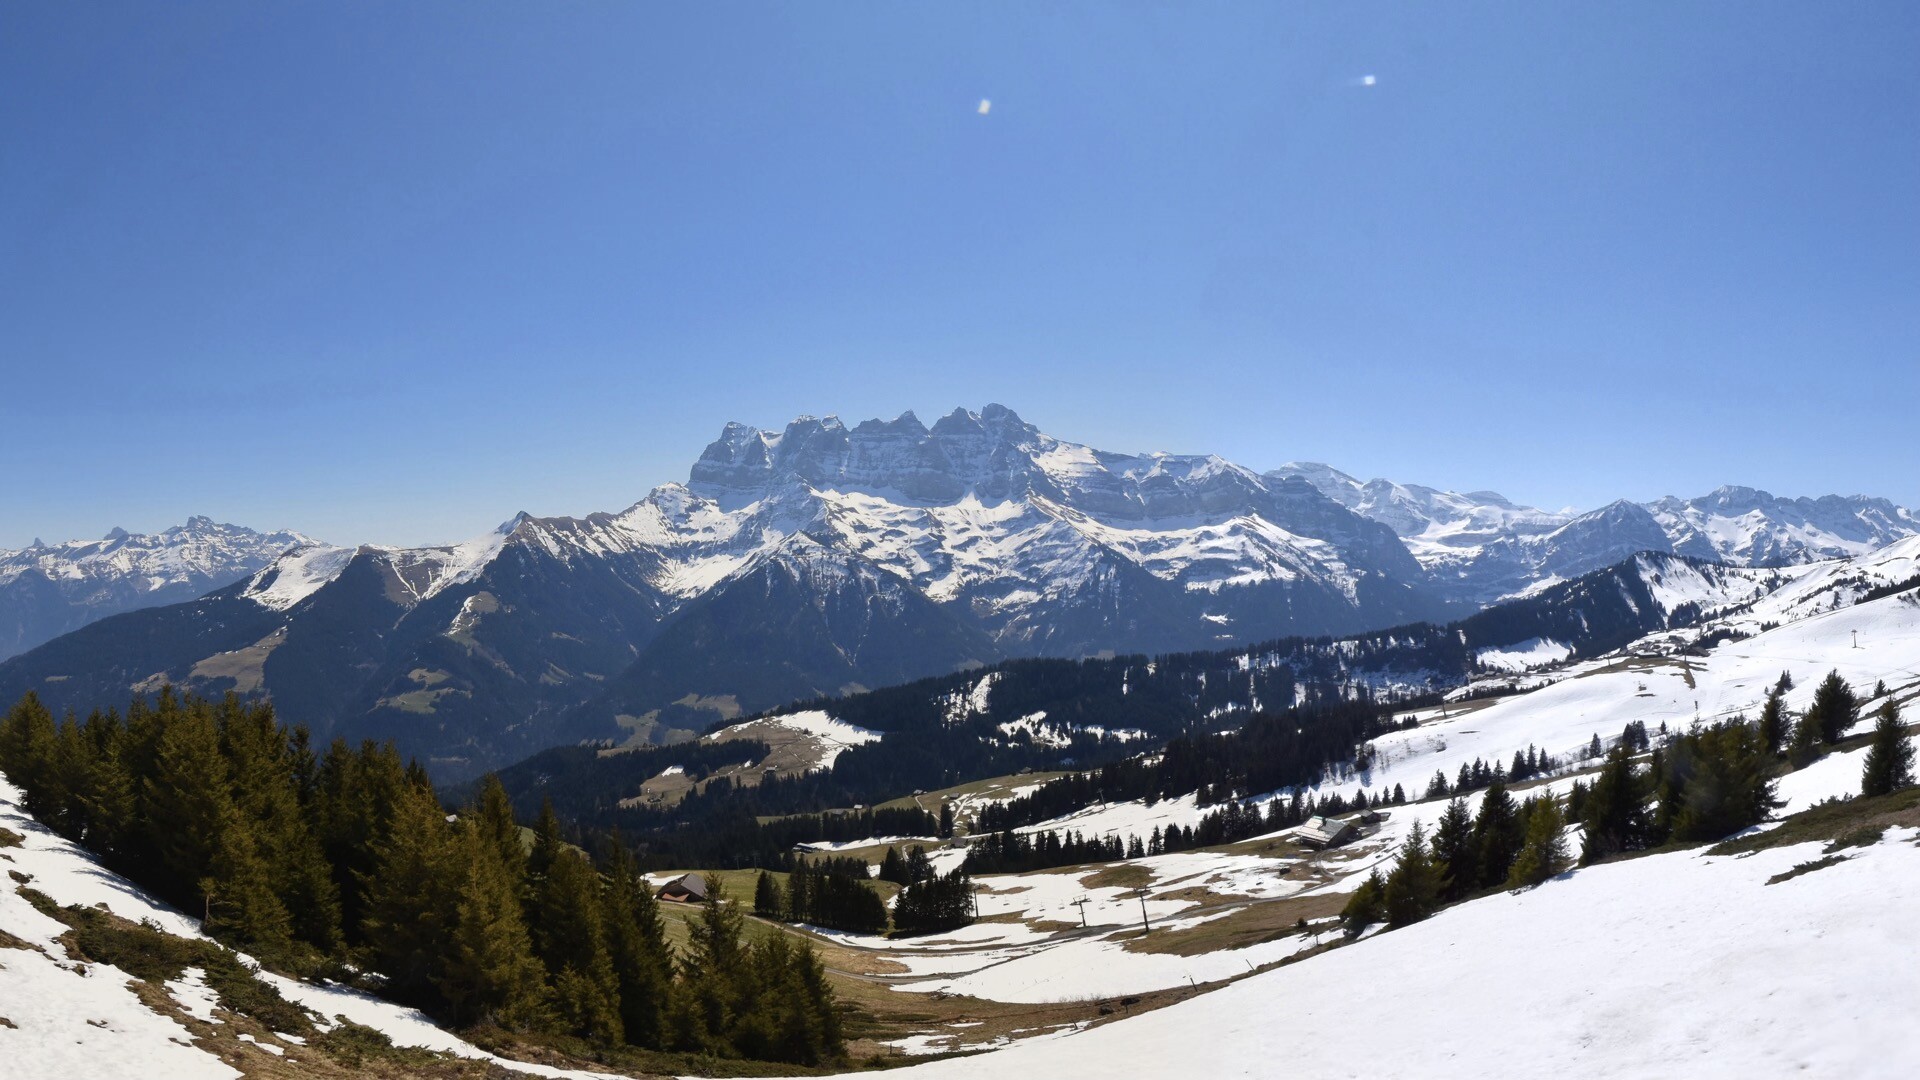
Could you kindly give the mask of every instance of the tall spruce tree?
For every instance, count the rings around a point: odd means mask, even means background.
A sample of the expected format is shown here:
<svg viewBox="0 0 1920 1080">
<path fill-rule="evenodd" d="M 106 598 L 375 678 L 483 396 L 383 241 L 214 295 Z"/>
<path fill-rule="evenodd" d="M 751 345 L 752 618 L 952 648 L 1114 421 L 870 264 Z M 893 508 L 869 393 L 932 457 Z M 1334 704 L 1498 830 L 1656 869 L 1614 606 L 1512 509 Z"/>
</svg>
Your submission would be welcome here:
<svg viewBox="0 0 1920 1080">
<path fill-rule="evenodd" d="M 535 885 L 533 928 L 535 947 L 551 976 L 557 1008 L 571 1032 L 610 1043 L 624 1039 L 618 1000 L 618 981 L 608 946 L 597 872 L 583 854 L 571 849 L 561 849 Z"/>
<path fill-rule="evenodd" d="M 198 889 L 204 895 L 207 933 L 270 959 L 285 958 L 292 942 L 292 921 L 274 888 L 272 870 L 255 843 L 255 824 L 229 805 L 218 830 L 207 871 Z"/>
<path fill-rule="evenodd" d="M 1454 798 L 1448 804 L 1436 828 L 1433 840 L 1433 853 L 1442 870 L 1444 880 L 1442 890 L 1443 899 L 1456 900 L 1474 891 L 1479 883 L 1477 849 L 1471 817 L 1464 799 Z"/>
<path fill-rule="evenodd" d="M 534 954 L 531 939 L 523 917 L 517 866 L 507 862 L 481 814 L 463 816 L 456 830 L 454 846 L 453 920 L 447 936 L 447 957 L 438 978 L 440 992 L 450 1005 L 452 1018 L 458 1024 L 489 1024 L 522 1031 L 546 1026 L 550 1015 L 550 999 L 543 966 Z"/>
<path fill-rule="evenodd" d="M 757 875 L 754 902 L 755 914 L 765 918 L 780 919 L 784 917 L 785 905 L 778 882 L 769 872 L 763 870 Z M 889 855 L 897 855 L 893 848 L 889 848 Z"/>
<path fill-rule="evenodd" d="M 374 842 L 373 870 L 364 884 L 363 932 L 378 971 L 386 975 L 396 998 L 430 1008 L 437 1005 L 442 965 L 448 954 L 449 933 L 456 906 L 453 896 L 455 850 L 445 816 L 430 792 L 408 783 L 399 792 L 383 835 Z"/>
<path fill-rule="evenodd" d="M 1386 878 L 1384 897 L 1386 915 L 1390 927 L 1401 927 L 1424 919 L 1438 907 L 1442 890 L 1442 871 L 1435 863 L 1422 826 L 1416 821 L 1400 851 L 1398 862 Z"/>
<path fill-rule="evenodd" d="M 672 960 L 660 921 L 658 903 L 646 879 L 639 874 L 631 854 L 616 836 L 612 841 L 605 906 L 608 948 L 617 978 L 621 1018 L 625 1039 L 633 1045 L 656 1049 L 665 1048 L 667 1039 L 666 1023 L 672 995 Z"/>
<path fill-rule="evenodd" d="M 1506 885 L 1510 889 L 1538 886 L 1564 868 L 1567 858 L 1563 831 L 1566 823 L 1558 802 L 1551 794 L 1533 801 L 1522 848 L 1511 869 Z"/>
<path fill-rule="evenodd" d="M 1906 735 L 1898 704 L 1889 696 L 1876 712 L 1876 722 L 1863 767 L 1862 796 L 1884 795 L 1915 784 L 1915 750 Z"/>
<path fill-rule="evenodd" d="M 1524 840 L 1524 824 L 1519 818 L 1517 805 L 1503 782 L 1496 779 L 1489 785 L 1474 824 L 1480 887 L 1498 887 L 1503 885 Z"/>
<path fill-rule="evenodd" d="M 1611 855 L 1644 847 L 1648 838 L 1645 798 L 1635 774 L 1631 753 L 1624 747 L 1615 747 L 1608 755 L 1605 764 L 1582 800 L 1583 845 L 1580 862 L 1589 864 Z"/>
<path fill-rule="evenodd" d="M 206 898 L 199 885 L 208 878 L 214 852 L 236 811 L 229 790 L 228 765 L 220 749 L 217 729 L 210 709 L 202 702 L 189 702 L 185 707 L 163 696 L 157 711 L 159 731 L 152 773 L 143 784 L 140 814 L 145 824 L 143 841 L 154 852 L 160 876 L 158 886 L 163 895 L 194 908 L 203 908 Z"/>
<path fill-rule="evenodd" d="M 1823 742 L 1828 745 L 1838 742 L 1858 720 L 1859 702 L 1853 690 L 1839 675 L 1837 669 L 1830 672 L 1816 688 L 1813 702 L 1809 709 L 1808 717 L 1814 719 Z"/>
<path fill-rule="evenodd" d="M 1767 695 L 1760 714 L 1759 723 L 1760 734 L 1770 753 L 1777 754 L 1785 747 L 1789 734 L 1789 724 L 1785 709 L 1783 692 L 1776 690 Z"/>
</svg>

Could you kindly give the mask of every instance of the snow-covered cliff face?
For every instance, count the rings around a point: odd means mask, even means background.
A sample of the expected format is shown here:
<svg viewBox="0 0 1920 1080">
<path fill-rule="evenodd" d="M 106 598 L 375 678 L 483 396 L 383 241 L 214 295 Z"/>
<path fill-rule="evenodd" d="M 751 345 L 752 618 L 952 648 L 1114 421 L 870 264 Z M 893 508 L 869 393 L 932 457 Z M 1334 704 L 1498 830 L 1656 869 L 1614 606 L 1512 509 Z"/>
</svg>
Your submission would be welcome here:
<svg viewBox="0 0 1920 1080">
<path fill-rule="evenodd" d="M 0 659 L 19 653 L 95 620 L 125 611 L 179 602 L 225 586 L 266 567 L 287 550 L 313 542 L 294 532 L 263 533 L 199 516 L 156 534 L 132 534 L 117 528 L 98 540 L 34 545 L 21 551 L 0 550 Z"/>
<path fill-rule="evenodd" d="M 1842 556 L 1859 555 L 1920 532 L 1920 514 L 1877 497 L 1828 495 L 1818 498 L 1786 498 L 1748 487 L 1724 486 L 1707 495 L 1687 500 L 1666 497 L 1647 506 L 1680 551 L 1697 546 L 1711 551 L 1722 560 L 1749 565 L 1774 566 Z"/>
<path fill-rule="evenodd" d="M 0 692 L 28 686 L 87 705 L 168 680 L 213 692 L 233 688 L 271 693 L 283 712 L 325 734 L 430 737 L 410 750 L 460 768 L 503 760 L 573 738 L 681 738 L 729 716 L 847 687 L 882 685 L 1012 656 L 1158 652 L 1214 647 L 1295 634 L 1347 633 L 1451 614 L 1393 529 L 1355 513 L 1298 478 L 1267 477 L 1212 456 L 1113 454 L 1048 436 L 1000 405 L 949 414 L 929 428 L 911 415 L 847 427 L 834 418 L 800 418 L 776 433 L 729 424 L 680 484 L 664 484 L 624 511 L 573 518 L 516 517 L 473 541 L 448 547 L 343 549 L 304 543 L 217 594 L 153 615 L 152 625 L 100 627 L 0 665 Z"/>
<path fill-rule="evenodd" d="M 1302 478 L 1350 510 L 1392 527 L 1432 578 L 1432 585 L 1449 599 L 1481 605 L 1611 565 L 1639 551 L 1658 551 L 1744 566 L 1772 567 L 1859 555 L 1920 532 L 1920 515 L 1883 499 L 1858 496 L 1785 499 L 1753 488 L 1728 486 L 1694 499 L 1665 498 L 1645 505 L 1622 500 L 1584 514 L 1548 512 L 1516 504 L 1491 491 L 1462 493 L 1377 479 L 1365 482 L 1320 463 L 1291 463 L 1266 475 Z"/>
</svg>

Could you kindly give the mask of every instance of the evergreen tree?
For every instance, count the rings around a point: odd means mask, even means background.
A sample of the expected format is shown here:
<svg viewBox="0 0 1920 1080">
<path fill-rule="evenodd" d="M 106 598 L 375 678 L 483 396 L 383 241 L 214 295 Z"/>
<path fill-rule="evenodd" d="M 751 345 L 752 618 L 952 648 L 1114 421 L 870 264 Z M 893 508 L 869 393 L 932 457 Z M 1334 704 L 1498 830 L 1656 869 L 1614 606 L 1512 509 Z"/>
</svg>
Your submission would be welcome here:
<svg viewBox="0 0 1920 1080">
<path fill-rule="evenodd" d="M 1581 807 L 1584 838 L 1581 859 L 1582 864 L 1589 864 L 1615 853 L 1640 849 L 1646 845 L 1648 834 L 1644 796 L 1634 774 L 1631 753 L 1625 747 L 1616 747 L 1608 755 L 1604 766 L 1583 798 Z"/>
<path fill-rule="evenodd" d="M 1524 823 L 1520 820 L 1516 804 L 1503 783 L 1496 780 L 1489 786 L 1474 824 L 1474 829 L 1480 877 L 1479 885 L 1483 887 L 1498 887 L 1503 885 L 1524 840 Z"/>
<path fill-rule="evenodd" d="M 1830 672 L 1816 689 L 1813 701 L 1807 715 L 1815 721 L 1823 742 L 1828 745 L 1835 743 L 1857 722 L 1859 703 L 1852 689 L 1838 674 L 1837 669 Z"/>
<path fill-rule="evenodd" d="M 1756 725 L 1737 719 L 1688 732 L 1672 743 L 1664 760 L 1659 800 L 1654 819 L 1655 829 L 1678 841 L 1716 840 L 1764 820 L 1778 803 L 1774 798 L 1773 757 L 1766 749 Z"/>
<path fill-rule="evenodd" d="M 657 901 L 646 880 L 639 874 L 631 854 L 615 839 L 610 857 L 606 901 L 606 922 L 609 953 L 617 976 L 622 1025 L 626 1041 L 635 1045 L 658 1049 L 666 1047 L 666 1023 L 672 992 L 671 958 L 661 927 Z"/>
<path fill-rule="evenodd" d="M 905 863 L 897 847 L 889 845 L 880 865 L 879 878 L 896 884 L 905 885 L 911 880 L 908 875 Z"/>
<path fill-rule="evenodd" d="M 372 872 L 364 884 L 366 911 L 361 926 L 376 969 L 388 977 L 390 990 L 398 999 L 431 1008 L 437 1004 L 441 967 L 449 953 L 448 938 L 456 907 L 452 892 L 454 851 L 445 817 L 432 794 L 408 783 L 400 790 L 383 835 L 374 843 Z"/>
<path fill-rule="evenodd" d="M 270 868 L 256 847 L 254 825 L 230 805 L 217 832 L 206 875 L 198 888 L 205 898 L 206 932 L 269 958 L 284 957 L 291 943 L 292 921 L 275 891 Z"/>
<path fill-rule="evenodd" d="M 1914 762 L 1915 750 L 1905 733 L 1898 704 L 1889 696 L 1876 712 L 1876 723 L 1863 768 L 1862 796 L 1884 795 L 1915 784 Z"/>
<path fill-rule="evenodd" d="M 785 905 L 778 882 L 769 872 L 762 870 L 757 877 L 754 902 L 755 914 L 765 918 L 780 919 L 784 917 Z M 888 855 L 897 857 L 897 853 L 890 847 Z"/>
<path fill-rule="evenodd" d="M 1776 690 L 1767 695 L 1759 719 L 1759 732 L 1770 753 L 1778 754 L 1786 744 L 1789 728 L 1784 705 L 1784 694 Z"/>
<path fill-rule="evenodd" d="M 528 858 L 520 827 L 515 819 L 510 798 L 497 774 L 488 773 L 481 781 L 473 802 L 464 816 L 475 820 L 481 836 L 492 849 L 495 857 L 510 879 L 517 882 L 526 877 Z"/>
<path fill-rule="evenodd" d="M 1386 883 L 1376 868 L 1350 897 L 1341 914 L 1342 929 L 1348 937 L 1356 936 L 1370 926 L 1385 920 L 1387 916 L 1385 901 Z"/>
<path fill-rule="evenodd" d="M 1565 821 L 1557 801 L 1550 795 L 1534 801 L 1533 808 L 1527 819 L 1527 830 L 1521 851 L 1510 871 L 1506 886 L 1511 889 L 1539 885 L 1563 868 L 1567 859 L 1563 832 Z"/>
<path fill-rule="evenodd" d="M 444 968 L 439 975 L 439 990 L 451 1007 L 451 1017 L 459 1024 L 493 1024 L 520 1031 L 543 1027 L 549 1018 L 549 999 L 544 969 L 534 953 L 523 915 L 516 867 L 507 863 L 483 814 L 473 813 L 463 817 L 456 830 L 452 919 Z"/>
<path fill-rule="evenodd" d="M 204 907 L 205 895 L 198 886 L 208 878 L 214 853 L 229 823 L 237 814 L 230 795 L 227 763 L 220 750 L 217 730 L 210 710 L 201 702 L 182 707 L 163 697 L 158 711 L 160 732 L 156 747 L 153 771 L 145 780 L 139 813 L 146 825 L 142 842 L 152 851 L 160 874 L 159 888 L 163 895 L 196 908 Z"/>
<path fill-rule="evenodd" d="M 1442 871 L 1435 863 L 1421 825 L 1416 821 L 1400 851 L 1398 863 L 1386 878 L 1384 900 L 1389 926 L 1397 928 L 1424 919 L 1439 906 L 1442 888 Z"/>
<path fill-rule="evenodd" d="M 1823 734 L 1821 718 L 1810 711 L 1798 717 L 1793 726 L 1786 753 L 1789 763 L 1796 769 L 1805 768 L 1823 754 Z"/>
<path fill-rule="evenodd" d="M 1444 899 L 1456 900 L 1474 891 L 1479 882 L 1477 847 L 1471 818 L 1464 799 L 1456 798 L 1449 802 L 1437 826 L 1433 840 L 1433 854 L 1443 873 L 1442 895 Z"/>
<path fill-rule="evenodd" d="M 557 1009 L 571 1032 L 611 1043 L 623 1040 L 618 1000 L 618 981 L 607 942 L 596 871 L 584 855 L 573 849 L 561 848 L 534 887 L 533 939 L 535 948 L 551 976 Z"/>
<path fill-rule="evenodd" d="M 726 1051 L 729 1047 L 729 1035 L 741 1011 L 741 990 L 746 981 L 747 952 L 742 941 L 742 917 L 734 906 L 719 899 L 718 880 L 709 879 L 709 897 L 698 918 L 689 924 L 689 942 L 682 960 L 682 992 L 675 996 L 672 1024 L 677 1048 L 692 1051 Z"/>
</svg>

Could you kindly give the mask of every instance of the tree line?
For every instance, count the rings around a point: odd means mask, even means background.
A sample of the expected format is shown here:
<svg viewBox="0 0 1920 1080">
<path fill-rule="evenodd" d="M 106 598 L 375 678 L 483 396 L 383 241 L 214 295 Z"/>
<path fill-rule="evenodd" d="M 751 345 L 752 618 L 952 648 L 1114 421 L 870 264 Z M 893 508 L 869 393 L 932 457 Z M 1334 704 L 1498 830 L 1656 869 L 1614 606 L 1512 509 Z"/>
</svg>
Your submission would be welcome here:
<svg viewBox="0 0 1920 1080">
<path fill-rule="evenodd" d="M 59 721 L 30 693 L 0 721 L 0 768 L 22 788 L 26 809 L 53 830 L 95 852 L 106 865 L 185 910 L 203 915 L 209 935 L 296 975 L 377 973 L 370 988 L 455 1026 L 487 1026 L 622 1045 L 814 1064 L 843 1053 L 833 996 L 811 947 L 780 937 L 748 945 L 732 905 L 711 902 L 695 922 L 691 943 L 678 953 L 667 945 L 654 895 L 625 845 L 607 844 L 597 860 L 567 843 L 550 805 L 540 816 L 528 845 L 502 786 L 486 781 L 457 815 L 448 815 L 422 768 L 402 761 L 391 745 L 335 743 L 316 753 L 303 729 L 282 727 L 268 704 L 177 696 L 167 688 L 153 702 Z"/>
<path fill-rule="evenodd" d="M 1382 921 L 1393 927 L 1425 917 L 1438 907 L 1490 889 L 1523 887 L 1542 883 L 1569 862 L 1562 831 L 1570 821 L 1582 826 L 1581 865 L 1669 844 L 1716 841 L 1762 822 L 1779 806 L 1776 781 L 1783 770 L 1801 768 L 1822 756 L 1860 721 L 1861 699 L 1836 670 L 1819 683 L 1807 711 L 1795 719 L 1786 711 L 1785 696 L 1794 684 L 1785 672 L 1769 692 L 1757 720 L 1742 716 L 1690 728 L 1656 745 L 1642 722 L 1630 723 L 1590 783 L 1576 780 L 1564 802 L 1547 793 L 1515 805 L 1502 777 L 1496 777 L 1483 798 L 1478 815 L 1469 815 L 1464 799 L 1453 798 L 1430 840 L 1416 824 L 1389 874 L 1373 873 L 1352 897 L 1342 917 L 1350 933 Z M 1915 785 L 1914 752 L 1897 703 L 1882 683 L 1872 695 L 1882 700 L 1862 765 L 1862 796 L 1881 796 Z"/>
</svg>

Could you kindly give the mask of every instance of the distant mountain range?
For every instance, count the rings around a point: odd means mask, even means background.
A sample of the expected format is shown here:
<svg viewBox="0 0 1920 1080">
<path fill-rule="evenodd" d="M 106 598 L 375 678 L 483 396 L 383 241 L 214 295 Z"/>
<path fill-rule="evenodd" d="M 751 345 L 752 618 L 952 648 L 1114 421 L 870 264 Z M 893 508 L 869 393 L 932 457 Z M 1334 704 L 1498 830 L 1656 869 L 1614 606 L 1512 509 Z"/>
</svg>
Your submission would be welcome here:
<svg viewBox="0 0 1920 1080">
<path fill-rule="evenodd" d="M 0 550 L 0 659 L 13 656 L 108 615 L 193 599 L 260 571 L 289 549 L 313 542 L 293 532 L 262 533 L 198 516 L 157 534 L 132 534 L 116 527 L 101 539 L 48 545 L 39 541 L 24 550 Z"/>
<path fill-rule="evenodd" d="M 1493 491 L 1459 493 L 1377 479 L 1365 482 L 1319 463 L 1290 463 L 1265 475 L 1303 479 L 1348 509 L 1393 528 L 1447 599 L 1482 605 L 1607 566 L 1639 551 L 1656 551 L 1742 566 L 1776 566 L 1859 555 L 1920 532 L 1920 515 L 1882 498 L 1831 495 L 1818 498 L 1783 498 L 1750 487 L 1724 486 L 1704 496 L 1683 500 L 1671 496 L 1645 505 L 1622 500 L 1583 514 L 1556 513 L 1514 504 Z"/>
<path fill-rule="evenodd" d="M 34 688 L 60 706 L 91 707 L 165 684 L 271 694 L 283 714 L 330 736 L 392 738 L 455 777 L 579 739 L 666 742 L 688 738 L 716 722 L 802 698 L 876 687 L 1022 656 L 1074 657 L 1216 648 L 1295 635 L 1338 635 L 1468 614 L 1499 597 L 1528 593 L 1651 550 L 1705 559 L 1781 563 L 1861 551 L 1920 530 L 1913 513 L 1876 499 L 1785 500 L 1740 488 L 1645 506 L 1622 502 L 1575 518 L 1514 505 L 1497 495 L 1358 481 L 1323 465 L 1291 465 L 1264 475 L 1209 455 L 1114 454 L 1050 437 L 999 405 L 922 424 L 913 414 L 847 427 L 836 419 L 803 417 L 775 432 L 730 423 L 693 466 L 687 484 L 665 484 L 625 511 L 570 518 L 516 517 L 468 544 L 429 548 L 333 547 L 290 534 L 255 535 L 258 554 L 163 599 L 198 598 L 114 614 L 0 664 L 0 697 Z M 70 614 L 74 626 L 106 610 Z"/>
</svg>

